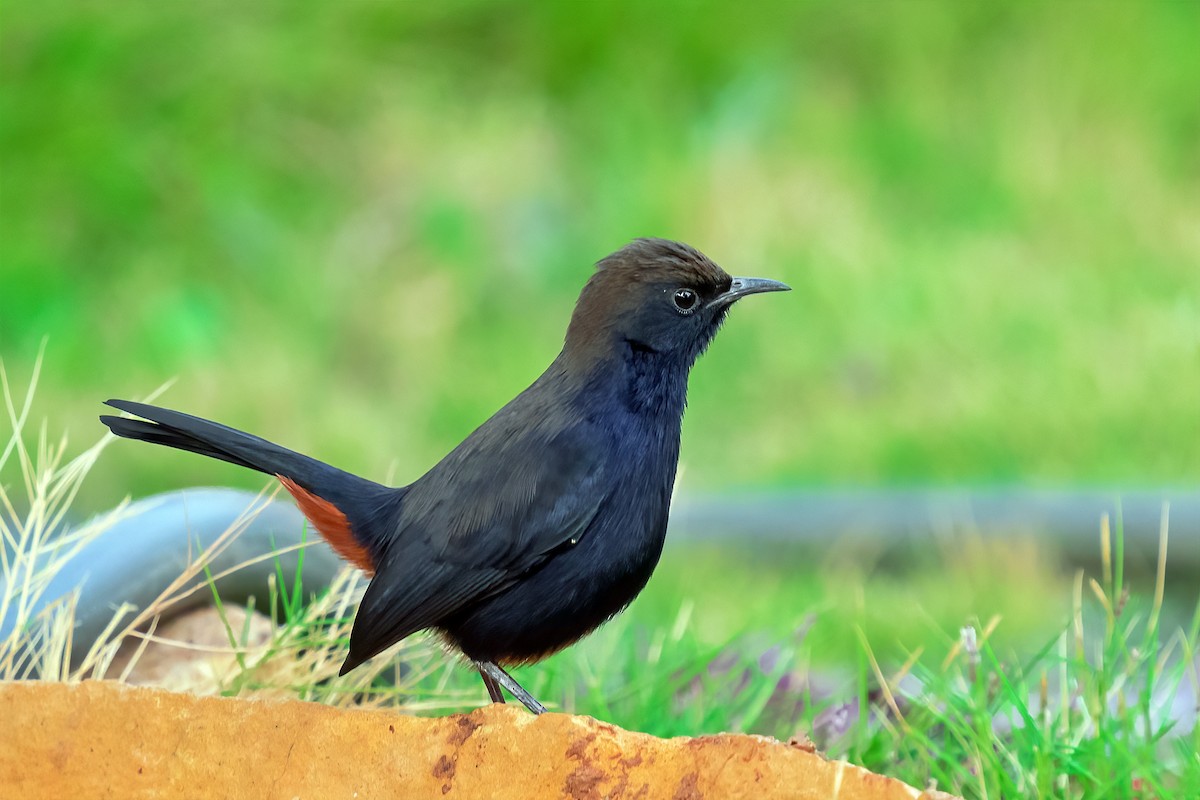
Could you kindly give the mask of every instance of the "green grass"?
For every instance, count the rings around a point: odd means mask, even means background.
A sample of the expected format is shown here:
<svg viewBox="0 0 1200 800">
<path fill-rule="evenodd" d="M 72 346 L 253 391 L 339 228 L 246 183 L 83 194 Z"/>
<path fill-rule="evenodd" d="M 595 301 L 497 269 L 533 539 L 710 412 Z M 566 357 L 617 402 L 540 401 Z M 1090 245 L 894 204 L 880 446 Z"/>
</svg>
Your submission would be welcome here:
<svg viewBox="0 0 1200 800">
<path fill-rule="evenodd" d="M 1200 479 L 1200 309 L 1197 305 L 1200 113 L 1194 98 L 1196 4 L 1183 2 L 1040 4 L 766 2 L 733 11 L 719 4 L 553 3 L 518 8 L 464 0 L 444 5 L 353 1 L 304 8 L 273 1 L 212 11 L 188 5 L 9 4 L 1 32 L 0 151 L 5 158 L 0 217 L 0 350 L 16 375 L 28 372 L 43 337 L 50 336 L 42 403 L 78 437 L 92 437 L 99 399 L 140 396 L 176 377 L 165 402 L 251 430 L 370 476 L 413 479 L 540 372 L 557 351 L 574 297 L 593 261 L 636 235 L 659 234 L 693 241 L 733 271 L 786 279 L 796 292 L 746 301 L 696 370 L 684 437 L 685 491 L 761 484 L 990 481 L 1170 483 Z M 105 507 L 117 497 L 206 482 L 258 486 L 256 477 L 194 459 L 117 447 L 84 491 L 88 506 Z"/>
<path fill-rule="evenodd" d="M 726 731 L 765 733 L 784 738 L 809 736 L 825 752 L 923 787 L 933 785 L 966 797 L 1113 798 L 1191 798 L 1200 790 L 1200 731 L 1171 734 L 1178 721 L 1161 713 L 1183 686 L 1196 683 L 1195 660 L 1200 642 L 1200 605 L 1193 607 L 1183 628 L 1161 625 L 1167 539 L 1164 526 L 1163 555 L 1155 589 L 1150 595 L 1131 594 L 1107 541 L 1101 545 L 1106 569 L 1098 580 L 1077 574 L 1073 599 L 1063 598 L 1061 615 L 1048 610 L 1046 622 L 1057 629 L 1037 643 L 1026 635 L 1014 647 L 1000 643 L 1006 622 L 968 619 L 962 628 L 904 637 L 908 657 L 884 659 L 873 642 L 885 636 L 860 609 L 856 621 L 830 604 L 805 634 L 781 639 L 754 632 L 751 617 L 741 621 L 748 630 L 717 645 L 705 643 L 690 602 L 673 618 L 648 618 L 634 609 L 573 649 L 515 674 L 527 689 L 557 709 L 592 715 L 629 728 L 666 736 Z M 486 699 L 473 673 L 458 667 L 426 663 L 398 691 L 426 702 L 459 696 L 463 710 Z M 831 669 L 812 631 L 829 616 L 855 656 Z M 766 586 L 759 591 L 766 602 L 780 602 L 787 594 Z M 1008 600 L 1015 600 L 1025 587 L 1010 581 Z M 1194 721 L 1195 709 L 1182 709 Z"/>
<path fill-rule="evenodd" d="M 1157 572 L 1147 588 L 1132 586 L 1124 568 L 1122 531 L 1101 521 L 1099 576 L 1078 573 L 1064 582 L 1028 544 L 1004 545 L 965 540 L 915 572 L 879 571 L 868 562 L 842 563 L 840 555 L 788 573 L 717 553 L 671 551 L 646 591 L 627 612 L 584 641 L 540 664 L 515 670 L 518 680 L 553 709 L 592 715 L 622 726 L 663 736 L 741 731 L 810 739 L 825 752 L 923 787 L 933 785 L 968 798 L 1192 798 L 1200 791 L 1200 728 L 1180 735 L 1161 707 L 1189 685 L 1200 683 L 1195 667 L 1200 636 L 1200 603 L 1169 616 L 1165 609 L 1168 540 L 1165 516 Z M 0 534 L 5 542 L 0 617 L 15 608 L 19 624 L 0 641 L 0 679 L 42 678 L 72 681 L 93 677 L 128 678 L 130 666 L 115 667 L 118 646 L 175 646 L 198 650 L 196 658 L 224 658 L 226 667 L 173 688 L 235 696 L 292 697 L 331 704 L 398 707 L 416 714 L 472 709 L 487 699 L 475 672 L 447 657 L 437 642 L 416 636 L 347 676 L 337 677 L 362 581 L 349 569 L 315 597 L 303 584 L 273 580 L 261 604 L 275 622 L 265 643 L 249 643 L 249 630 L 214 593 L 229 643 L 223 648 L 201 648 L 156 636 L 159 614 L 189 588 L 193 575 L 211 575 L 207 560 L 237 535 L 236 527 L 202 553 L 159 599 L 138 613 L 118 609 L 107 632 L 75 667 L 70 664 L 72 598 L 33 616 L 32 603 L 64 558 L 117 517 L 110 514 L 59 542 L 51 536 L 108 439 L 67 462 L 65 444 L 51 445 L 42 428 L 35 448 L 26 447 L 30 398 L 18 403 L 4 380 L 4 397 L 13 433 L 0 455 Z"/>
</svg>

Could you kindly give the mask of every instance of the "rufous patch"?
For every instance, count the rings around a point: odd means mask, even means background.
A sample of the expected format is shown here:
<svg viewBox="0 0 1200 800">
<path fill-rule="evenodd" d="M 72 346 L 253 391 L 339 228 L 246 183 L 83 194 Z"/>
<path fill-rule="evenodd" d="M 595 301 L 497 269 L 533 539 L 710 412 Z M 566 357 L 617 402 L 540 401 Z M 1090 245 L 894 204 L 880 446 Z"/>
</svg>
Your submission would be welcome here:
<svg viewBox="0 0 1200 800">
<path fill-rule="evenodd" d="M 308 491 L 289 478 L 277 473 L 276 477 L 295 499 L 301 511 L 338 555 L 360 569 L 369 577 L 374 575 L 374 565 L 370 555 L 364 547 L 354 538 L 347 517 L 334 504 Z"/>
</svg>

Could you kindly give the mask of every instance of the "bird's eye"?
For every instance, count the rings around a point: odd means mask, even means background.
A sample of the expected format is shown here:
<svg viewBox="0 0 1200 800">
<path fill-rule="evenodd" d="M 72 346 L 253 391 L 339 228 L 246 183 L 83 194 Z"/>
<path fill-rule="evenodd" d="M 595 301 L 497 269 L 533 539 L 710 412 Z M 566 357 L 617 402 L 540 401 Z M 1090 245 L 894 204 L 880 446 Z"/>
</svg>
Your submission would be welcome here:
<svg viewBox="0 0 1200 800">
<path fill-rule="evenodd" d="M 695 291 L 685 288 L 680 288 L 675 291 L 672 298 L 674 304 L 677 310 L 683 314 L 689 314 L 695 310 L 698 300 L 698 296 Z"/>
</svg>

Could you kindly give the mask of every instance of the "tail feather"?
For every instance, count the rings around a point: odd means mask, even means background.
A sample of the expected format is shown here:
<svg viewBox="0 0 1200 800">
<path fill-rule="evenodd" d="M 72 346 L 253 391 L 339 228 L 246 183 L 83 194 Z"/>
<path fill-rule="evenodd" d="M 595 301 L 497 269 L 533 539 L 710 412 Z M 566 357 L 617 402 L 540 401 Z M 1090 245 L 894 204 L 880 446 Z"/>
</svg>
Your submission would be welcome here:
<svg viewBox="0 0 1200 800">
<path fill-rule="evenodd" d="M 99 418 L 115 434 L 122 437 L 172 447 L 263 472 L 268 471 L 244 459 L 211 446 L 202 440 L 191 437 L 179 430 L 171 430 L 161 425 L 140 420 L 104 415 Z"/>
<path fill-rule="evenodd" d="M 133 419 L 104 415 L 99 418 L 116 435 L 195 453 L 276 476 L 296 499 L 302 511 L 341 556 L 370 574 L 381 557 L 392 527 L 404 490 L 383 486 L 252 435 L 212 421 L 175 411 L 132 401 L 108 400 L 107 405 L 143 418 Z"/>
</svg>

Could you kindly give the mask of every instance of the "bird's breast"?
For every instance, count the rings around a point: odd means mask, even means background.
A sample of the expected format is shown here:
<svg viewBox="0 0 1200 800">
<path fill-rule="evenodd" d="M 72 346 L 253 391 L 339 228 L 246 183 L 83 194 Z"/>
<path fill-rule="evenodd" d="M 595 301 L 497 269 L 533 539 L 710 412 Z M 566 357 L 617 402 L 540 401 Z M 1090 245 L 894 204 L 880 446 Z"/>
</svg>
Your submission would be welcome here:
<svg viewBox="0 0 1200 800">
<path fill-rule="evenodd" d="M 579 639 L 627 606 L 644 587 L 657 564 L 663 548 L 678 454 L 678 427 L 655 425 L 642 418 L 612 418 L 602 423 L 610 447 L 596 455 L 606 461 L 604 493 L 595 516 L 577 538 L 566 543 L 508 589 L 460 612 L 440 627 L 470 658 L 508 663 L 534 661 Z"/>
</svg>

